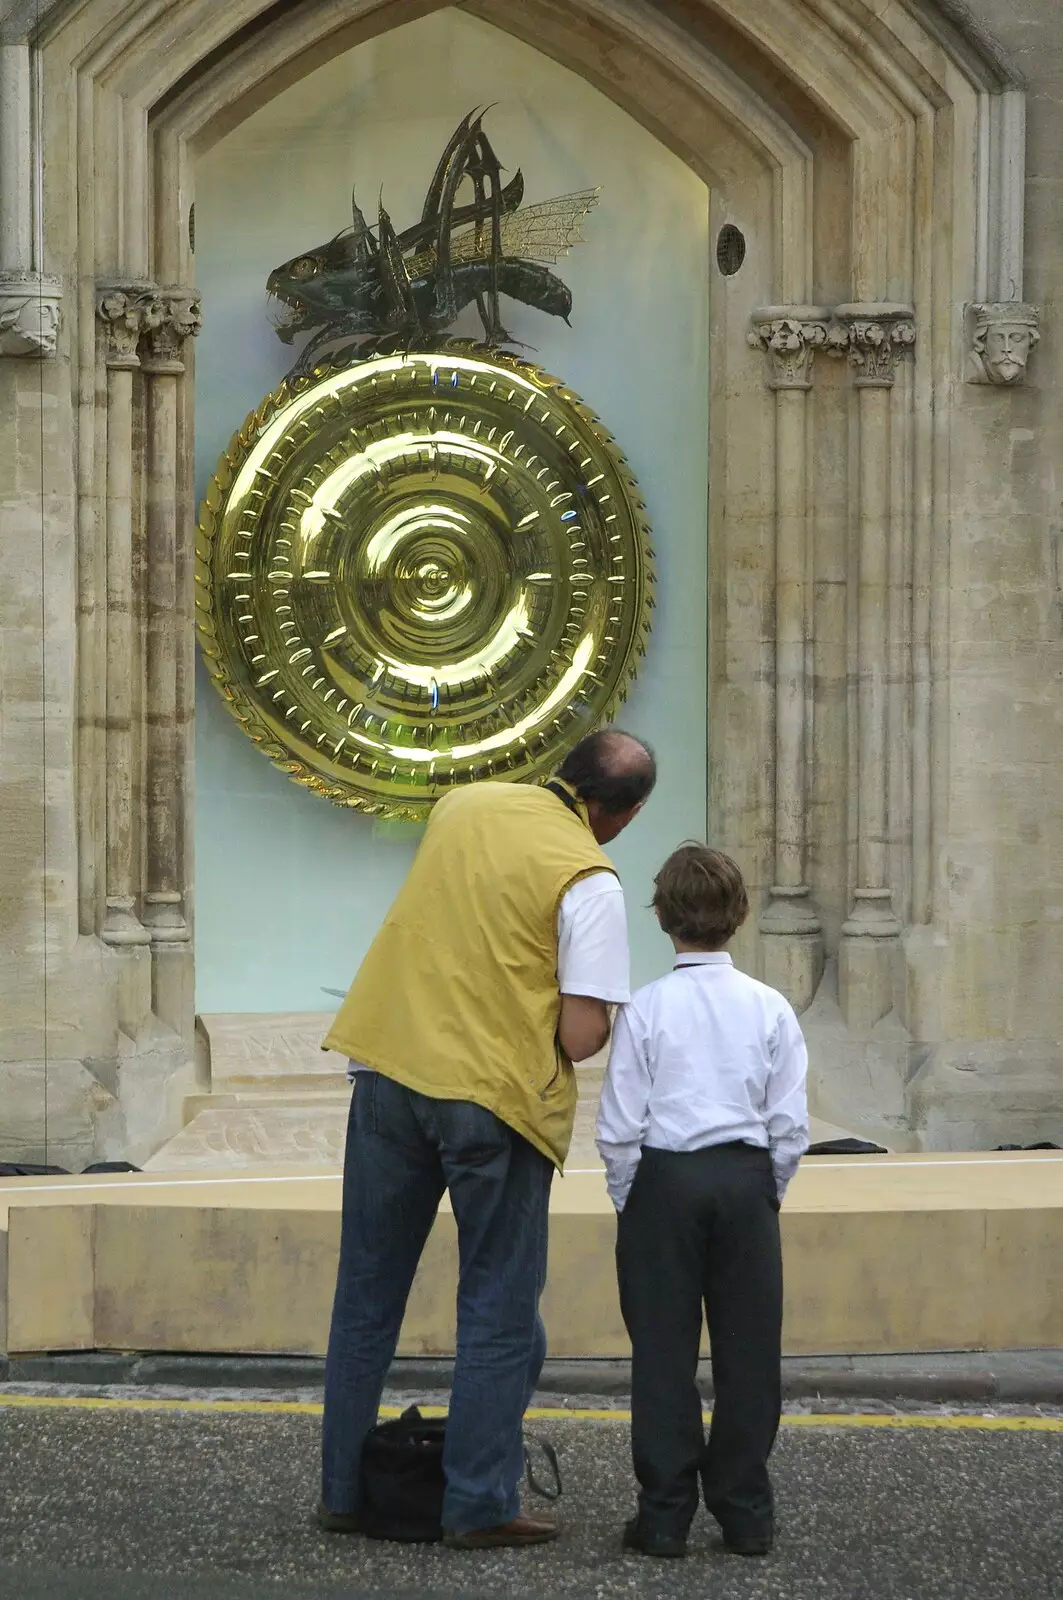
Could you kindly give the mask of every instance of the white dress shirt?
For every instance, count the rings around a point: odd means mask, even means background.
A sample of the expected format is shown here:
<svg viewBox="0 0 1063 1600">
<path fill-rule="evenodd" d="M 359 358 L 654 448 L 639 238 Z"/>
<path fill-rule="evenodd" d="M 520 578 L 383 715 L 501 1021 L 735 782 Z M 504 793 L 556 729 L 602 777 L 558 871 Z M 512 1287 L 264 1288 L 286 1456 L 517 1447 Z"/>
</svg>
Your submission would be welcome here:
<svg viewBox="0 0 1063 1600">
<path fill-rule="evenodd" d="M 630 998 L 630 957 L 625 903 L 621 884 L 612 872 L 596 871 L 576 882 L 563 896 L 558 912 L 558 983 L 561 994 L 585 996 L 602 1000 L 610 1004 L 621 1004 Z M 362 1068 L 352 1060 L 348 1066 L 348 1077 L 351 1081 Z"/>
<path fill-rule="evenodd" d="M 673 972 L 638 991 L 617 1017 L 596 1127 L 597 1145 L 605 1164 L 609 1193 L 618 1211 L 623 1210 L 644 1147 L 681 1152 L 739 1140 L 770 1150 L 780 1202 L 808 1144 L 805 1042 L 794 1011 L 781 994 L 735 969 L 728 953 L 682 953 Z"/>
</svg>

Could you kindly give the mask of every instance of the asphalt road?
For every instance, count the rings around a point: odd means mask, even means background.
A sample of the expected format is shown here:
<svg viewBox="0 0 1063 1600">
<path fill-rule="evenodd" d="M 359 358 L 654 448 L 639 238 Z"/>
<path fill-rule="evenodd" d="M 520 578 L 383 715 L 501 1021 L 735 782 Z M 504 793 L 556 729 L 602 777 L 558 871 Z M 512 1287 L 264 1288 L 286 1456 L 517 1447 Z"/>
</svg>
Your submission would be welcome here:
<svg viewBox="0 0 1063 1600">
<path fill-rule="evenodd" d="M 664 1563 L 620 1553 L 617 1533 L 633 1502 L 625 1423 L 554 1419 L 534 1424 L 559 1450 L 565 1482 L 564 1535 L 557 1545 L 521 1553 L 463 1554 L 432 1547 L 394 1547 L 320 1534 L 310 1518 L 316 1489 L 319 1419 L 310 1415 L 56 1408 L 9 1408 L 0 1401 L 0 1596 L 10 1600 L 331 1600 L 362 1595 L 384 1600 L 455 1600 L 459 1597 L 723 1597 L 732 1600 L 1041 1600 L 1063 1597 L 1063 1431 L 988 1431 L 950 1428 L 784 1427 L 775 1457 L 780 1542 L 771 1558 L 754 1562 L 724 1555 L 710 1519 L 700 1514 L 687 1561 Z"/>
</svg>

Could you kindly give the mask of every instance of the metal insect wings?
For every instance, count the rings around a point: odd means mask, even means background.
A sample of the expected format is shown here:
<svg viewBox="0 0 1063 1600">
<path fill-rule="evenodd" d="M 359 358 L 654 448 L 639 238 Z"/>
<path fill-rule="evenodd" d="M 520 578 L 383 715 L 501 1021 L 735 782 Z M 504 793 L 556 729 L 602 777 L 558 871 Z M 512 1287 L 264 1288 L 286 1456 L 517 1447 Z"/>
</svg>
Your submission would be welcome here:
<svg viewBox="0 0 1063 1600">
<path fill-rule="evenodd" d="M 598 199 L 598 190 L 583 191 L 523 207 L 524 181 L 520 171 L 503 185 L 502 168 L 482 127 L 483 114 L 473 111 L 464 118 L 445 149 L 428 190 L 420 222 L 398 234 L 381 200 L 376 230 L 370 228 L 353 196 L 353 224 L 327 243 L 300 254 L 270 274 L 266 291 L 286 308 L 276 330 L 284 342 L 311 333 L 295 371 L 309 370 L 325 347 L 389 335 L 411 343 L 443 333 L 475 301 L 489 346 L 513 342 L 501 322 L 499 302 L 502 295 L 567 320 L 573 302 L 570 290 L 544 263 L 554 263 L 581 239 L 581 224 Z M 472 184 L 472 201 L 458 205 L 459 192 L 466 181 Z"/>
</svg>

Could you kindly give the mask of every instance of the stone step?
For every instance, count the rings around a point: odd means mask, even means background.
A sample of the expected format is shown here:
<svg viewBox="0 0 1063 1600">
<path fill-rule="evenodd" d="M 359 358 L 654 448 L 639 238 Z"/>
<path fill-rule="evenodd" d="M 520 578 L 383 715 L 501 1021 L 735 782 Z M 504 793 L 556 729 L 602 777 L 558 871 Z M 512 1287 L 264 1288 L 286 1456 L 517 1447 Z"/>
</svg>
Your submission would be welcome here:
<svg viewBox="0 0 1063 1600">
<path fill-rule="evenodd" d="M 253 1084 L 302 1083 L 325 1079 L 343 1080 L 346 1065 L 336 1053 L 322 1050 L 321 1046 L 335 1015 L 329 1012 L 204 1014 L 197 1018 L 200 1072 L 217 1092 L 230 1085 L 244 1087 Z"/>
<path fill-rule="evenodd" d="M 198 1018 L 201 1072 L 212 1088 L 185 1099 L 183 1130 L 146 1163 L 146 1170 L 162 1172 L 250 1172 L 278 1166 L 342 1166 L 350 1092 L 342 1059 L 319 1048 L 333 1013 L 207 1014 Z M 567 1169 L 572 1172 L 600 1170 L 601 1163 L 594 1141 L 594 1125 L 606 1061 L 606 1052 L 576 1068 L 579 1100 Z M 847 1130 L 813 1120 L 812 1140 L 845 1137 Z"/>
<path fill-rule="evenodd" d="M 262 1013 L 206 1014 L 197 1017 L 198 1063 L 201 1075 L 217 1092 L 226 1088 L 310 1082 L 345 1075 L 345 1064 L 340 1056 L 320 1047 L 334 1019 L 334 1012 Z M 581 1072 L 604 1070 L 606 1055 L 605 1050 L 576 1069 Z"/>
<path fill-rule="evenodd" d="M 252 1103 L 209 1104 L 195 1114 L 184 1129 L 145 1164 L 145 1170 L 156 1172 L 236 1172 L 295 1165 L 338 1168 L 342 1165 L 349 1096 L 316 1095 L 284 1101 L 281 1097 L 257 1099 Z"/>
<path fill-rule="evenodd" d="M 350 1090 L 335 1093 L 321 1090 L 302 1095 L 284 1093 L 196 1097 L 186 1128 L 146 1163 L 145 1170 L 194 1173 L 222 1171 L 234 1172 L 294 1165 L 341 1167 L 343 1159 Z M 601 1169 L 601 1162 L 593 1138 L 601 1075 L 596 1083 L 583 1076 L 567 1170 L 571 1173 Z M 845 1130 L 812 1119 L 812 1142 L 848 1136 Z"/>
<path fill-rule="evenodd" d="M 215 1092 L 189 1097 L 185 1103 L 185 1128 L 146 1163 L 145 1170 L 173 1172 L 236 1171 L 295 1164 L 337 1166 L 342 1165 L 350 1091 L 344 1077 L 334 1076 L 311 1083 L 278 1077 L 257 1080 L 239 1089 L 231 1080 Z M 580 1093 L 569 1165 L 576 1170 L 601 1167 L 592 1136 L 602 1078 L 602 1069 L 591 1066 L 577 1068 Z"/>
<path fill-rule="evenodd" d="M 337 1107 L 346 1113 L 350 1095 L 350 1086 L 343 1074 L 334 1079 L 315 1081 L 307 1079 L 297 1080 L 274 1087 L 253 1082 L 243 1087 L 231 1079 L 217 1092 L 206 1092 L 186 1097 L 183 1103 L 183 1122 L 186 1127 L 206 1110 L 239 1110 L 260 1111 L 274 1107 L 311 1106 L 320 1108 Z"/>
</svg>

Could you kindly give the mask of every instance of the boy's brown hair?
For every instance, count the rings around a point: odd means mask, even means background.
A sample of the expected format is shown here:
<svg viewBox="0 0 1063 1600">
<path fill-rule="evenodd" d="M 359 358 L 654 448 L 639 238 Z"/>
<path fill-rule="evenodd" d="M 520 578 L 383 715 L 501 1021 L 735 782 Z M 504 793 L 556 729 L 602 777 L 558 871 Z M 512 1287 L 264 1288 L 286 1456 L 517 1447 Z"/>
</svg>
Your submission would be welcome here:
<svg viewBox="0 0 1063 1600">
<path fill-rule="evenodd" d="M 652 904 L 664 932 L 685 944 L 705 950 L 722 949 L 745 921 L 749 911 L 748 897 L 740 869 L 728 856 L 696 841 L 687 841 L 665 861 L 656 878 Z"/>
</svg>

